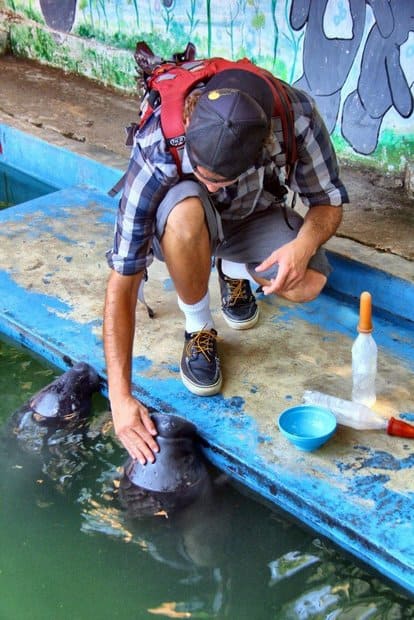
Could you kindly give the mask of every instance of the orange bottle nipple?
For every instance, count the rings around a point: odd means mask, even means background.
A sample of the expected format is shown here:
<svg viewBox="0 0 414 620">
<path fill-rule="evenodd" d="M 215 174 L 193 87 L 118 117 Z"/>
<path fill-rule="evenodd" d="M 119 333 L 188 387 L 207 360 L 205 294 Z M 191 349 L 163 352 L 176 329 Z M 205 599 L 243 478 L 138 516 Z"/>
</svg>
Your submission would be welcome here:
<svg viewBox="0 0 414 620">
<path fill-rule="evenodd" d="M 360 299 L 360 309 L 358 329 L 359 333 L 368 333 L 372 332 L 373 328 L 372 321 L 372 301 L 371 294 L 365 291 L 361 294 Z"/>
</svg>

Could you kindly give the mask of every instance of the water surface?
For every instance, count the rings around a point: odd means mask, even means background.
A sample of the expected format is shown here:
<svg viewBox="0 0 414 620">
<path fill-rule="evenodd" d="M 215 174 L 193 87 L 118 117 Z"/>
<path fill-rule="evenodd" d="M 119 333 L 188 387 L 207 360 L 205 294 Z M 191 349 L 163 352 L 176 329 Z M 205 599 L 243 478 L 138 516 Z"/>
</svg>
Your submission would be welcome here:
<svg viewBox="0 0 414 620">
<path fill-rule="evenodd" d="M 33 199 L 47 194 L 56 191 L 56 187 L 42 182 L 33 177 L 5 164 L 0 162 L 0 209 L 7 208 Z"/>
<path fill-rule="evenodd" d="M 232 620 L 338 619 L 342 620 L 414 618 L 414 603 L 382 579 L 356 564 L 314 533 L 305 531 L 280 512 L 273 510 L 229 484 L 216 472 L 212 472 L 213 493 L 177 515 L 160 515 L 145 519 L 129 519 L 119 502 L 117 488 L 126 454 L 113 439 L 106 400 L 99 395 L 94 399 L 93 414 L 87 432 L 66 434 L 57 432 L 41 452 L 35 444 L 25 448 L 16 444 L 7 427 L 11 414 L 33 394 L 60 374 L 56 369 L 11 343 L 0 340 L 0 425 L 3 429 L 0 454 L 1 490 L 0 618 L 6 620 L 43 620 L 48 617 L 57 620 L 113 620 L 137 620 L 155 618 L 228 618 Z"/>
</svg>

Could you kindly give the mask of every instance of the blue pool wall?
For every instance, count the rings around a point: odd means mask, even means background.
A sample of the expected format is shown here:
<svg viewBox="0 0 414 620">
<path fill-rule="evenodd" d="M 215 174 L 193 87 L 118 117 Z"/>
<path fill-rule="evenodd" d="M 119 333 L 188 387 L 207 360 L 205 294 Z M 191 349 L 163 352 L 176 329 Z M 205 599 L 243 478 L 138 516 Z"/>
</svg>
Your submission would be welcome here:
<svg viewBox="0 0 414 620">
<path fill-rule="evenodd" d="M 0 124 L 0 161 L 45 183 L 60 189 L 78 185 L 83 185 L 99 189 L 100 191 L 107 192 L 119 180 L 123 173 L 121 170 L 104 165 L 97 161 L 61 147 L 52 144 L 4 124 Z"/>
</svg>

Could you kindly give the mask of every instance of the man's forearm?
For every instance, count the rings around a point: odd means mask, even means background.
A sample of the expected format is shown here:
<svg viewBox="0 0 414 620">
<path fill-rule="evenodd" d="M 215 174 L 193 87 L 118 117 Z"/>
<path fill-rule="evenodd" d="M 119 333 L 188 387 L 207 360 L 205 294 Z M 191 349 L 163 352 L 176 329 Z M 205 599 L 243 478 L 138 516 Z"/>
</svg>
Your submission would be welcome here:
<svg viewBox="0 0 414 620">
<path fill-rule="evenodd" d="M 135 312 L 139 285 L 142 278 L 142 274 L 131 276 L 123 276 L 113 271 L 109 277 L 105 301 L 103 333 L 105 357 L 107 369 L 109 396 L 110 400 L 126 397 L 130 394 L 131 386 L 131 364 L 135 325 Z"/>
<path fill-rule="evenodd" d="M 298 234 L 298 239 L 305 241 L 312 247 L 313 253 L 322 245 L 335 234 L 342 220 L 342 207 L 335 207 L 328 205 L 315 206 L 309 209 L 304 219 L 304 222 Z"/>
</svg>

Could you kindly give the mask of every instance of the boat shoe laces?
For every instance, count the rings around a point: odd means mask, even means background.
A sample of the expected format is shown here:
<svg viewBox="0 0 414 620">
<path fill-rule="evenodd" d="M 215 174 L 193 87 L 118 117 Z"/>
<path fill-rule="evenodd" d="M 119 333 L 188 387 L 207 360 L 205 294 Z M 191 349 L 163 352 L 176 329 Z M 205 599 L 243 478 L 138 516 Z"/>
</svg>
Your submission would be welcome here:
<svg viewBox="0 0 414 620">
<path fill-rule="evenodd" d="M 222 378 L 220 366 L 220 362 L 217 351 L 217 332 L 213 329 L 209 330 L 203 329 L 199 331 L 191 333 L 185 333 L 185 342 L 181 361 L 180 370 L 181 377 L 184 384 L 192 393 L 202 396 L 215 394 L 221 389 Z"/>
<path fill-rule="evenodd" d="M 243 330 L 251 328 L 257 323 L 259 316 L 259 309 L 257 305 L 255 297 L 252 292 L 249 280 L 245 279 L 233 279 L 223 273 L 221 266 L 221 260 L 217 260 L 217 267 L 221 296 L 221 308 L 224 319 L 231 328 L 237 330 Z"/>
<path fill-rule="evenodd" d="M 186 343 L 186 354 L 189 358 L 197 355 L 202 354 L 206 361 L 210 363 L 216 355 L 216 345 L 217 333 L 213 330 L 202 330 L 191 335 L 191 339 Z"/>
<path fill-rule="evenodd" d="M 228 286 L 228 293 L 227 304 L 230 306 L 235 306 L 239 302 L 245 303 L 248 302 L 253 301 L 249 283 L 247 280 L 239 279 L 241 280 L 231 279 L 225 276 L 226 282 Z"/>
</svg>

